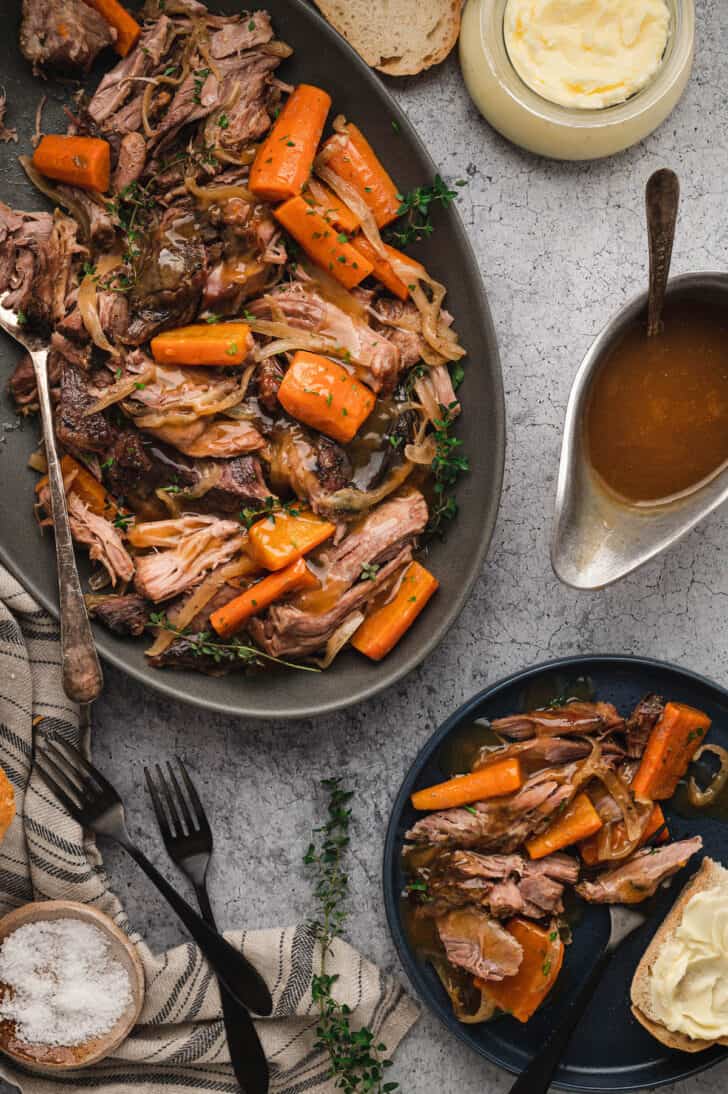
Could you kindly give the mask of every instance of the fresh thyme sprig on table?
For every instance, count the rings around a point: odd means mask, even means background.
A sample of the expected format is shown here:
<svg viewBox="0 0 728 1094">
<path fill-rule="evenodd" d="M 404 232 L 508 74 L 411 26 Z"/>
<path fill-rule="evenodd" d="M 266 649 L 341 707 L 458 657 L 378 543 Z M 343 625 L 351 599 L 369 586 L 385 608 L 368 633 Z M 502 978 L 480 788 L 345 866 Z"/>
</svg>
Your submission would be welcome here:
<svg viewBox="0 0 728 1094">
<path fill-rule="evenodd" d="M 391 1066 L 384 1043 L 376 1043 L 374 1033 L 367 1026 L 354 1031 L 350 1024 L 351 1008 L 335 1000 L 332 991 L 338 976 L 327 973 L 327 961 L 333 940 L 342 932 L 345 923 L 349 881 L 343 861 L 349 845 L 350 801 L 354 794 L 342 786 L 340 777 L 322 781 L 322 785 L 329 795 L 327 822 L 313 831 L 318 840 L 310 845 L 304 857 L 305 864 L 311 868 L 315 881 L 314 893 L 319 907 L 318 916 L 310 921 L 321 948 L 319 971 L 312 978 L 312 995 L 319 1012 L 316 1047 L 329 1053 L 330 1075 L 336 1086 L 347 1094 L 366 1092 L 373 1094 L 387 1094 L 398 1089 L 397 1082 L 384 1082 L 386 1070 Z"/>
<path fill-rule="evenodd" d="M 457 197 L 457 191 L 450 188 L 438 173 L 434 178 L 433 185 L 416 187 L 406 194 L 398 194 L 401 204 L 397 212 L 398 220 L 388 233 L 390 239 L 401 247 L 413 242 L 417 242 L 433 233 L 434 227 L 430 219 L 431 206 L 438 204 L 447 209 Z M 455 182 L 454 186 L 461 187 L 466 185 L 466 181 L 461 179 Z"/>
<path fill-rule="evenodd" d="M 318 667 L 291 662 L 281 659 L 269 654 L 257 647 L 244 644 L 236 639 L 228 643 L 219 642 L 211 632 L 206 631 L 193 634 L 189 634 L 171 624 L 163 612 L 150 613 L 148 626 L 170 632 L 187 644 L 187 649 L 193 656 L 210 657 L 218 664 L 234 662 L 239 662 L 251 667 L 266 662 L 274 663 L 286 667 L 309 672 L 320 672 Z"/>
</svg>

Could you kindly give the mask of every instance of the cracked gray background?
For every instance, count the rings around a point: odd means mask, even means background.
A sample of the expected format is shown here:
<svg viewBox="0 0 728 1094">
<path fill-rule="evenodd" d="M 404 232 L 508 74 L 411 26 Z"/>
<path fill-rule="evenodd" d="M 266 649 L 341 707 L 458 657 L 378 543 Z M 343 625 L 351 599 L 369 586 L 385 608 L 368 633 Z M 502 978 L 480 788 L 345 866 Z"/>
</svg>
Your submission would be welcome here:
<svg viewBox="0 0 728 1094">
<path fill-rule="evenodd" d="M 668 553 L 616 587 L 596 594 L 578 594 L 559 585 L 549 568 L 548 545 L 562 423 L 571 379 L 592 338 L 614 310 L 647 283 L 642 193 L 649 173 L 666 164 L 679 171 L 683 195 L 673 268 L 675 272 L 728 267 L 728 134 L 725 123 L 728 4 L 723 0 L 698 0 L 697 63 L 686 94 L 669 120 L 643 144 L 611 160 L 579 165 L 542 161 L 506 143 L 477 115 L 462 82 L 456 57 L 422 77 L 389 84 L 447 178 L 469 177 L 458 204 L 478 256 L 491 304 L 501 350 L 507 406 L 508 450 L 500 517 L 488 561 L 459 620 L 436 652 L 403 683 L 368 703 L 319 721 L 258 724 L 205 713 L 160 698 L 107 666 L 107 688 L 95 711 L 94 756 L 129 801 L 132 831 L 169 877 L 183 886 L 162 851 L 142 782 L 142 765 L 179 753 L 189 761 L 214 826 L 217 854 L 211 869 L 211 888 L 221 924 L 254 927 L 302 920 L 312 908 L 309 888 L 300 859 L 322 808 L 316 781 L 339 772 L 356 790 L 351 866 L 352 912 L 347 935 L 367 956 L 403 978 L 387 929 L 381 899 L 380 868 L 385 825 L 399 784 L 415 753 L 442 720 L 475 691 L 506 674 L 547 658 L 578 653 L 636 653 L 675 661 L 723 682 L 728 678 L 727 626 L 728 570 L 720 551 L 728 530 L 728 512 L 717 513 Z M 426 1014 L 397 1053 L 395 1075 L 406 1094 L 456 1091 L 460 1094 L 501 1094 L 513 1080 L 460 1045 Z M 179 941 L 183 936 L 156 892 L 118 850 L 104 847 L 108 870 L 135 923 L 159 949 Z M 670 1089 L 688 1094 L 720 1088 L 728 1079 L 728 1065 Z"/>
</svg>

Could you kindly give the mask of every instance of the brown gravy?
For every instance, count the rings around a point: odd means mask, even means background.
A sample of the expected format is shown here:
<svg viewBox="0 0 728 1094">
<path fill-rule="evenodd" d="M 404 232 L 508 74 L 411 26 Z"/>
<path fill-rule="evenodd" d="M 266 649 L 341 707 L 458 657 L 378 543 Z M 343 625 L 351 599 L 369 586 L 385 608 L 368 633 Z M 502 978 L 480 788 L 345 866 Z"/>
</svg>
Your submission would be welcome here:
<svg viewBox="0 0 728 1094">
<path fill-rule="evenodd" d="M 728 310 L 715 303 L 684 296 L 667 302 L 662 335 L 647 339 L 645 319 L 641 315 L 610 350 L 591 388 L 585 419 L 586 444 L 590 462 L 609 488 L 631 502 L 654 502 L 691 490 L 728 462 Z"/>
</svg>

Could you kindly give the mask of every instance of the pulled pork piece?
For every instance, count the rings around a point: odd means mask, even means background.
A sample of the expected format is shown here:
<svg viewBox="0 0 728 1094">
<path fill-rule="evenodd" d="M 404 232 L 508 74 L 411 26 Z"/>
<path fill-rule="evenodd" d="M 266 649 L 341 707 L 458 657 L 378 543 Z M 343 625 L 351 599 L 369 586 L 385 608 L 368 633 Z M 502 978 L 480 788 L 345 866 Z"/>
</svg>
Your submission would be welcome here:
<svg viewBox="0 0 728 1094">
<path fill-rule="evenodd" d="M 152 461 L 145 448 L 140 434 L 131 427 L 118 433 L 104 453 L 104 463 L 107 469 L 106 474 L 108 486 L 115 495 L 122 496 L 134 491 L 152 468 Z"/>
<path fill-rule="evenodd" d="M 414 491 L 384 503 L 371 513 L 360 526 L 336 545 L 319 552 L 315 559 L 323 574 L 323 596 L 328 588 L 335 592 L 329 608 L 316 610 L 308 607 L 305 594 L 289 603 L 273 604 L 265 618 L 254 618 L 249 625 L 250 631 L 265 651 L 275 656 L 300 656 L 321 649 L 342 621 L 351 613 L 364 607 L 378 591 L 412 559 L 411 543 L 423 530 L 427 521 L 427 505 L 421 493 Z M 367 570 L 375 568 L 373 579 Z"/>
<path fill-rule="evenodd" d="M 658 848 L 644 848 L 619 867 L 602 873 L 593 881 L 582 881 L 575 889 L 585 900 L 595 903 L 614 903 L 633 904 L 641 902 L 654 894 L 662 882 L 682 869 L 693 855 L 703 847 L 701 836 L 691 838 Z"/>
<path fill-rule="evenodd" d="M 0 299 L 5 307 L 24 313 L 27 318 L 49 327 L 65 316 L 65 302 L 70 287 L 71 261 L 80 248 L 76 238 L 77 226 L 74 221 L 57 212 L 52 216 L 47 213 L 28 213 L 13 210 L 0 201 Z"/>
<path fill-rule="evenodd" d="M 499 735 L 516 740 L 524 740 L 535 736 L 552 735 L 601 733 L 622 728 L 625 722 L 611 703 L 574 700 L 559 706 L 496 719 L 491 723 L 493 731 Z"/>
<path fill-rule="evenodd" d="M 272 439 L 270 455 L 270 473 L 275 489 L 281 492 L 291 490 L 301 499 L 307 502 L 316 513 L 323 516 L 334 515 L 335 505 L 332 499 L 336 492 L 349 483 L 351 475 L 351 465 L 345 450 L 333 441 L 321 436 L 314 437 L 299 425 L 276 429 Z"/>
<path fill-rule="evenodd" d="M 414 386 L 415 391 L 426 412 L 428 419 L 432 422 L 442 419 L 446 411 L 450 420 L 454 419 L 460 412 L 460 405 L 455 394 L 448 366 L 443 364 L 426 368 L 423 374 L 416 379 Z"/>
<path fill-rule="evenodd" d="M 125 548 L 118 530 L 107 520 L 91 511 L 88 507 L 72 490 L 67 499 L 67 503 L 70 526 L 73 537 L 78 543 L 88 547 L 90 559 L 101 563 L 106 570 L 113 586 L 116 586 L 117 580 L 128 581 L 134 576 L 134 563 Z"/>
<path fill-rule="evenodd" d="M 83 0 L 23 0 L 20 33 L 20 49 L 28 61 L 32 63 L 35 75 L 44 66 L 64 71 L 81 70 L 87 73 L 101 49 L 116 42 L 117 32 L 97 11 Z"/>
<path fill-rule="evenodd" d="M 117 162 L 112 179 L 112 189 L 118 193 L 137 181 L 141 175 L 145 165 L 147 152 L 145 139 L 141 133 L 135 131 L 124 134 L 120 142 Z"/>
<path fill-rule="evenodd" d="M 298 283 L 282 287 L 250 303 L 248 309 L 254 315 L 261 318 L 280 318 L 289 326 L 317 333 L 329 339 L 333 345 L 347 350 L 353 361 L 369 374 L 361 377 L 375 392 L 391 392 L 395 386 L 401 369 L 401 359 L 399 349 L 369 326 L 365 310 L 347 312 L 322 297 L 304 284 Z"/>
<path fill-rule="evenodd" d="M 113 633 L 122 636 L 139 636 L 144 633 L 149 614 L 147 601 L 134 593 L 124 595 L 87 595 L 85 598 L 89 614 L 93 618 L 97 620 Z"/>
<path fill-rule="evenodd" d="M 278 390 L 282 381 L 284 373 L 282 368 L 275 358 L 268 358 L 259 364 L 256 370 L 255 378 L 257 384 L 258 398 L 263 407 L 271 413 L 275 413 L 278 409 Z"/>
<path fill-rule="evenodd" d="M 62 365 L 60 397 L 56 418 L 56 430 L 58 439 L 64 447 L 74 452 L 104 452 L 111 444 L 114 434 L 112 428 L 102 413 L 87 413 L 96 400 L 88 391 L 86 378 L 77 368 L 67 362 Z"/>
<path fill-rule="evenodd" d="M 177 448 L 182 453 L 191 457 L 225 458 L 257 451 L 263 448 L 265 444 L 264 438 L 252 424 L 244 420 L 237 421 L 203 418 L 189 425 L 177 426 L 172 425 L 155 428 L 146 428 L 146 431 Z"/>
<path fill-rule="evenodd" d="M 169 35 L 173 28 L 171 20 L 162 13 L 155 22 L 145 27 L 136 46 L 103 77 L 87 107 L 87 113 L 92 122 L 102 133 L 121 134 L 139 129 L 142 123 L 142 99 L 146 85 L 139 82 L 139 78 L 148 76 L 159 63 L 166 48 Z M 136 106 L 137 118 L 133 117 L 134 111 L 121 115 L 121 109 L 130 97 Z"/>
<path fill-rule="evenodd" d="M 18 142 L 17 129 L 14 127 L 9 127 L 5 125 L 5 117 L 7 105 L 7 100 L 5 92 L 0 89 L 0 142 L 6 143 L 11 142 Z"/>
<path fill-rule="evenodd" d="M 173 206 L 166 211 L 157 227 L 144 236 L 141 255 L 135 260 L 139 273 L 129 298 L 130 310 L 129 324 L 123 336 L 125 342 L 138 346 L 162 330 L 187 324 L 196 317 L 206 276 L 206 251 L 193 217 L 190 213 Z"/>
<path fill-rule="evenodd" d="M 538 862 L 531 862 L 519 854 L 484 855 L 469 851 L 458 849 L 439 853 L 431 865 L 419 872 L 427 887 L 427 902 L 420 905 L 420 912 L 429 917 L 437 917 L 449 908 L 474 905 L 489 911 L 494 916 L 504 918 L 520 915 L 538 919 L 563 911 L 563 892 L 565 884 L 573 884 L 578 880 L 580 867 L 576 860 L 565 854 L 554 854 Z"/>
<path fill-rule="evenodd" d="M 641 758 L 652 730 L 664 710 L 664 701 L 659 695 L 649 694 L 639 701 L 634 710 L 625 723 L 626 749 L 628 757 L 635 759 Z"/>
<path fill-rule="evenodd" d="M 523 959 L 523 949 L 519 942 L 498 923 L 482 911 L 471 909 L 457 909 L 436 920 L 437 929 L 449 961 L 482 980 L 499 981 L 517 973 Z"/>
<path fill-rule="evenodd" d="M 408 840 L 418 843 L 478 848 L 508 852 L 516 849 L 527 838 L 542 830 L 556 811 L 570 802 L 579 786 L 573 784 L 579 772 L 580 763 L 574 763 L 560 767 L 548 768 L 531 776 L 516 794 L 477 803 L 473 807 L 474 811 L 458 808 L 432 813 L 420 819 L 405 835 Z"/>
<path fill-rule="evenodd" d="M 76 216 L 81 224 L 84 238 L 101 250 L 110 250 L 116 236 L 116 228 L 108 209 L 107 202 L 103 196 L 93 194 L 78 187 L 56 183 L 54 188 L 63 207 Z"/>
<path fill-rule="evenodd" d="M 208 571 L 230 560 L 242 547 L 247 538 L 238 521 L 220 520 L 213 516 L 182 516 L 178 519 L 137 524 L 129 536 L 135 546 L 159 547 L 160 550 L 137 558 L 135 586 L 139 594 L 156 603 L 169 599 L 199 583 Z"/>
<path fill-rule="evenodd" d="M 29 414 L 38 410 L 38 398 L 34 367 L 29 354 L 25 353 L 20 359 L 13 372 L 8 383 L 8 389 L 19 411 L 24 414 Z M 52 403 L 56 403 L 59 398 L 62 366 L 62 360 L 58 354 L 52 353 L 48 355 L 48 374 L 51 398 Z"/>
<path fill-rule="evenodd" d="M 473 764 L 473 771 L 493 763 L 494 755 L 500 760 L 512 757 L 518 757 L 529 765 L 529 770 L 535 770 L 539 765 L 544 766 L 561 765 L 585 758 L 592 752 L 592 746 L 589 741 L 572 738 L 548 737 L 538 737 L 508 745 L 494 753 L 492 749 L 486 748 Z M 622 750 L 614 743 L 607 741 L 602 746 L 604 755 L 623 755 Z"/>
</svg>

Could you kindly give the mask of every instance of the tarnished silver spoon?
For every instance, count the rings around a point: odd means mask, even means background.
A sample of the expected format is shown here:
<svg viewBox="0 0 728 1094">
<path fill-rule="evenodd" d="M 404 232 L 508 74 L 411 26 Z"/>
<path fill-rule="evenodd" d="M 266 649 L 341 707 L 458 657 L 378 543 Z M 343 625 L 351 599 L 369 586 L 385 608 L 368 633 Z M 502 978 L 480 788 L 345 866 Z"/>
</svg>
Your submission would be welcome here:
<svg viewBox="0 0 728 1094">
<path fill-rule="evenodd" d="M 45 344 L 25 329 L 16 312 L 4 307 L 0 300 L 0 326 L 29 352 L 35 373 L 47 464 L 57 563 L 63 687 L 69 698 L 80 703 L 90 703 L 99 696 L 103 686 L 103 679 L 78 575 L 66 503 L 62 471 L 56 447 L 47 369 L 48 348 Z"/>
<path fill-rule="evenodd" d="M 662 314 L 671 261 L 679 203 L 680 189 L 678 176 L 669 168 L 662 168 L 652 174 L 647 183 L 645 196 L 648 237 L 649 259 L 648 319 L 647 332 L 649 337 L 659 334 L 662 328 Z"/>
</svg>

